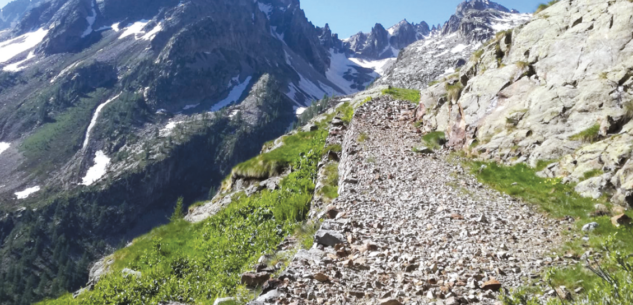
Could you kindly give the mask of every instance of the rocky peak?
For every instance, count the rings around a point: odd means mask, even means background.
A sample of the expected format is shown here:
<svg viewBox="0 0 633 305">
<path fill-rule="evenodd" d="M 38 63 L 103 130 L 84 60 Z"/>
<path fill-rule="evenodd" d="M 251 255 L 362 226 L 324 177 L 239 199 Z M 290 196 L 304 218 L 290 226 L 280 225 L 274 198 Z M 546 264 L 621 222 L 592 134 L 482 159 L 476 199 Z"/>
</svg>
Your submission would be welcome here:
<svg viewBox="0 0 633 305">
<path fill-rule="evenodd" d="M 501 5 L 491 1 L 487 0 L 468 0 L 459 4 L 456 10 L 456 16 L 461 18 L 465 16 L 472 10 L 477 10 L 481 11 L 490 9 L 503 12 L 510 13 L 511 11 L 505 7 Z"/>
</svg>

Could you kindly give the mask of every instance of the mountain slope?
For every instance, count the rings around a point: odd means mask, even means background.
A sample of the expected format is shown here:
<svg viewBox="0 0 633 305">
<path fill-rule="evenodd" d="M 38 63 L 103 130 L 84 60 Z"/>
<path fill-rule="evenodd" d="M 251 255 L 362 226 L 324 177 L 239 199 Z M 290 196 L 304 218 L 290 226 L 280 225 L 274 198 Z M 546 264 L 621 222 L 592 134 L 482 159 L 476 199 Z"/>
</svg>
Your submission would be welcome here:
<svg viewBox="0 0 633 305">
<path fill-rule="evenodd" d="M 429 36 L 410 45 L 400 52 L 397 62 L 388 68 L 376 83 L 378 85 L 389 85 L 397 87 L 416 89 L 425 89 L 427 84 L 439 78 L 451 75 L 463 66 L 474 52 L 485 42 L 494 37 L 495 33 L 513 28 L 530 20 L 530 14 L 519 14 L 495 3 L 483 0 L 473 0 L 459 5 L 456 12 L 443 26 L 431 32 Z"/>
<path fill-rule="evenodd" d="M 120 244 L 166 221 L 165 217 L 178 196 L 185 196 L 188 203 L 207 197 L 234 165 L 256 154 L 264 142 L 282 134 L 295 119 L 295 110 L 324 95 L 348 93 L 327 79 L 330 53 L 321 46 L 316 29 L 305 18 L 296 1 L 162 1 L 116 1 L 54 0 L 32 5 L 5 35 L 0 47 L 0 168 L 4 174 L 0 177 L 2 262 L 0 266 L 0 304 L 27 304 L 43 297 L 74 289 L 85 283 L 87 264 L 110 252 Z"/>
</svg>

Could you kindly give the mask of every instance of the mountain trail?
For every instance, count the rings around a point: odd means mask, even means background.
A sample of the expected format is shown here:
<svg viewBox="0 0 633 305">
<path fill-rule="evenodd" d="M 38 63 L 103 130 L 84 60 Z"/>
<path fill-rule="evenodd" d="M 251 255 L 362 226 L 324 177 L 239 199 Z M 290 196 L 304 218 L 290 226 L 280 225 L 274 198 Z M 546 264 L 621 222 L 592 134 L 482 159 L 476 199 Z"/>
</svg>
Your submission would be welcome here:
<svg viewBox="0 0 633 305">
<path fill-rule="evenodd" d="M 428 154 L 413 153 L 412 148 L 420 145 L 420 136 L 410 122 L 414 106 L 407 102 L 382 97 L 360 107 L 346 133 L 340 165 L 340 195 L 325 214 L 335 219 L 325 220 L 315 237 L 315 246 L 308 251 L 302 250 L 295 256 L 289 267 L 280 277 L 283 284 L 259 300 L 281 304 L 455 304 L 466 303 L 495 304 L 499 291 L 528 284 L 530 279 L 539 278 L 544 267 L 564 263 L 562 259 L 552 259 L 547 252 L 561 241 L 560 230 L 566 222 L 548 218 L 530 207 L 484 186 L 468 173 L 444 151 Z"/>
</svg>

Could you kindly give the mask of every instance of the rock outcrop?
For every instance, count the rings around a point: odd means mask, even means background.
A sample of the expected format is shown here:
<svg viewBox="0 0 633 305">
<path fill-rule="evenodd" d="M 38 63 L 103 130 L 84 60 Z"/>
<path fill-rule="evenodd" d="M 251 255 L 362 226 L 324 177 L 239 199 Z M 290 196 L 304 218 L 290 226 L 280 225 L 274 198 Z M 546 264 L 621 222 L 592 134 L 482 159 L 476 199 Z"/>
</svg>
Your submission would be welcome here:
<svg viewBox="0 0 633 305">
<path fill-rule="evenodd" d="M 540 161 L 556 161 L 541 172 L 543 176 L 564 178 L 565 182 L 581 182 L 589 175 L 598 176 L 579 185 L 582 194 L 593 197 L 612 193 L 614 202 L 624 204 L 633 202 L 633 177 L 630 173 L 633 132 L 633 94 L 630 89 L 633 82 L 632 2 L 625 0 L 600 3 L 586 0 L 562 1 L 535 15 L 533 20 L 525 25 L 498 35 L 473 56 L 472 60 L 463 66 L 459 74 L 422 92 L 422 101 L 417 113 L 426 131 L 438 130 L 446 131 L 451 146 L 458 148 L 470 148 L 481 159 L 498 161 L 510 164 L 525 162 L 534 167 Z"/>
</svg>

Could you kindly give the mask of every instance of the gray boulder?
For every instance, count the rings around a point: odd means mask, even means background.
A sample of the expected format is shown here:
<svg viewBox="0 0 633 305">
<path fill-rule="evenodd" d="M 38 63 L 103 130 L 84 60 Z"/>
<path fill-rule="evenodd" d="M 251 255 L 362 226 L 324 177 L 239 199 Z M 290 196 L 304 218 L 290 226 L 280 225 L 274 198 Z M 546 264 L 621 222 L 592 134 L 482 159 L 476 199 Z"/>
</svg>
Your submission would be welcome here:
<svg viewBox="0 0 633 305">
<path fill-rule="evenodd" d="M 315 235 L 315 242 L 322 245 L 327 246 L 333 246 L 337 244 L 344 243 L 345 243 L 345 237 L 340 233 L 336 231 L 326 230 L 319 230 Z"/>
</svg>

